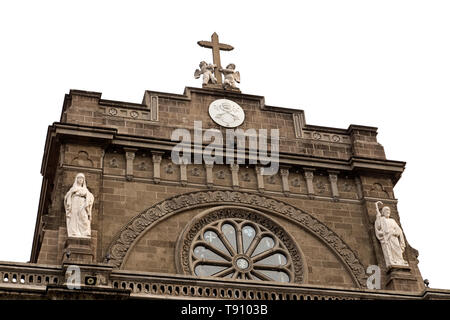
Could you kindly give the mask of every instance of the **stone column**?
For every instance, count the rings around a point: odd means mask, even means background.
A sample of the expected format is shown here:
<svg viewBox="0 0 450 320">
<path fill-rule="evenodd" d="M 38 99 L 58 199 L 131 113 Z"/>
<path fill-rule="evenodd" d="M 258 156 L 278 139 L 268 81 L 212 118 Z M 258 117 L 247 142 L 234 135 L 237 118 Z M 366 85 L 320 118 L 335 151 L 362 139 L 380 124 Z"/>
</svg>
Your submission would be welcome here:
<svg viewBox="0 0 450 320">
<path fill-rule="evenodd" d="M 315 194 L 313 181 L 315 169 L 311 168 L 304 168 L 304 174 L 306 182 L 307 187 L 307 191 L 310 198 L 313 198 Z"/>
<path fill-rule="evenodd" d="M 338 171 L 330 170 L 328 171 L 329 175 L 329 179 L 331 187 L 331 190 L 332 196 L 335 201 L 339 201 L 339 194 L 337 182 L 338 180 Z"/>
<path fill-rule="evenodd" d="M 160 170 L 160 166 L 162 159 L 162 157 L 164 153 L 162 152 L 153 151 L 152 153 L 153 167 L 153 178 L 155 183 L 159 183 L 160 181 L 160 175 L 161 171 Z"/>
<path fill-rule="evenodd" d="M 232 173 L 232 188 L 236 190 L 239 189 L 239 179 L 238 174 L 239 168 L 239 164 L 235 163 L 231 163 L 233 164 L 230 164 L 230 168 Z"/>
<path fill-rule="evenodd" d="M 206 183 L 208 188 L 212 188 L 214 184 L 213 177 L 213 163 L 205 163 L 206 173 Z"/>
<path fill-rule="evenodd" d="M 263 193 L 264 191 L 264 178 L 262 174 L 262 172 L 263 168 L 259 166 L 255 166 L 256 175 L 257 181 L 257 187 L 259 192 Z"/>
<path fill-rule="evenodd" d="M 289 187 L 289 167 L 282 167 L 284 168 L 280 168 L 280 173 L 282 181 L 282 187 L 283 193 L 287 196 L 289 196 L 290 192 Z"/>
<path fill-rule="evenodd" d="M 133 162 L 135 158 L 135 154 L 138 149 L 132 148 L 124 148 L 125 153 L 126 157 L 126 178 L 128 181 L 132 181 L 134 176 L 133 173 Z"/>
</svg>

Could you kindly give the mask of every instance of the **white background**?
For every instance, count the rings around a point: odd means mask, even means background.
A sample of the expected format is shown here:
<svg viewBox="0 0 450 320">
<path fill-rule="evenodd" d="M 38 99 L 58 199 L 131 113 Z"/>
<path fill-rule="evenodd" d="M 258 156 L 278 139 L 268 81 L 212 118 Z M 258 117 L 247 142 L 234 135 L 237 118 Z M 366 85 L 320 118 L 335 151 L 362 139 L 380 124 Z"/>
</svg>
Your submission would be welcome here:
<svg viewBox="0 0 450 320">
<path fill-rule="evenodd" d="M 420 267 L 423 277 L 430 279 L 431 287 L 450 288 L 450 277 L 448 277 L 450 236 L 449 225 L 450 170 L 448 165 L 450 86 L 450 3 L 446 1 L 380 1 L 316 1 L 103 1 L 2 1 L 0 5 L 0 125 L 2 179 L 0 185 L 0 260 L 25 262 L 29 260 L 41 185 L 40 167 L 44 148 L 47 126 L 59 120 L 64 96 L 71 88 L 102 92 L 102 98 L 140 103 L 145 89 L 181 94 L 185 86 L 201 87 L 201 81 L 192 77 L 201 60 L 211 61 L 211 51 L 197 46 L 197 40 L 209 40 L 214 31 L 218 33 L 221 42 L 233 45 L 236 49 L 222 54 L 222 66 L 234 62 L 241 74 L 241 89 L 243 93 L 265 96 L 267 105 L 304 109 L 308 124 L 347 128 L 351 123 L 379 127 L 378 141 L 384 145 L 388 159 L 407 161 L 407 168 L 395 189 L 403 229 L 410 244 L 420 252 Z"/>
</svg>

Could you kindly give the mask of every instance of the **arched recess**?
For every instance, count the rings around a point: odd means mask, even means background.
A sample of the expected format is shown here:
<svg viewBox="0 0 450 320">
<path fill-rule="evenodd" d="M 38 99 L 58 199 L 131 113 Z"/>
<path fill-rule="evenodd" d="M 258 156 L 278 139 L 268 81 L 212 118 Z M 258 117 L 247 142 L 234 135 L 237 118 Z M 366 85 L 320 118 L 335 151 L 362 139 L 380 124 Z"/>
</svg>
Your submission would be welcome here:
<svg viewBox="0 0 450 320">
<path fill-rule="evenodd" d="M 337 234 L 313 216 L 291 205 L 269 197 L 256 194 L 236 191 L 198 191 L 174 196 L 158 203 L 140 213 L 132 219 L 118 232 L 107 249 L 108 260 L 105 256 L 104 262 L 111 264 L 117 268 L 121 268 L 133 246 L 152 226 L 168 217 L 184 210 L 210 206 L 237 205 L 258 210 L 270 214 L 276 214 L 288 219 L 302 227 L 320 240 L 332 250 L 348 269 L 358 287 L 364 287 L 367 279 L 365 269 L 355 253 Z"/>
</svg>

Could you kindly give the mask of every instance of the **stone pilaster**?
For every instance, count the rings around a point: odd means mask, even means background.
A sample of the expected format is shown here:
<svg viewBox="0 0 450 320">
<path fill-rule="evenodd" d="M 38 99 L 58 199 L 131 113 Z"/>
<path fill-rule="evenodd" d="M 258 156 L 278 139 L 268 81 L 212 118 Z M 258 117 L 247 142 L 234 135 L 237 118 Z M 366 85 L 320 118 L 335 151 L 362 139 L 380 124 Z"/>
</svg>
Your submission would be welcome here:
<svg viewBox="0 0 450 320">
<path fill-rule="evenodd" d="M 289 188 L 289 168 L 287 167 L 282 167 L 284 168 L 280 168 L 280 173 L 282 181 L 282 187 L 283 193 L 287 196 L 289 196 L 290 191 Z"/>
<path fill-rule="evenodd" d="M 315 169 L 309 168 L 304 168 L 304 174 L 306 182 L 308 195 L 312 198 L 313 198 L 315 194 L 313 181 Z"/>
<path fill-rule="evenodd" d="M 233 164 L 230 164 L 230 168 L 232 175 L 232 188 L 236 190 L 239 189 L 239 178 L 238 174 L 239 168 L 239 164 L 235 163 L 231 163 Z"/>
<path fill-rule="evenodd" d="M 153 177 L 154 183 L 159 183 L 161 178 L 161 164 L 163 153 L 161 152 L 152 151 L 153 169 Z"/>
<path fill-rule="evenodd" d="M 214 184 L 213 175 L 213 163 L 205 163 L 206 175 L 206 183 L 208 188 L 212 188 Z"/>
<path fill-rule="evenodd" d="M 259 192 L 264 192 L 264 181 L 262 173 L 263 169 L 263 168 L 259 166 L 255 166 L 255 169 L 257 181 L 257 187 Z"/>
<path fill-rule="evenodd" d="M 337 180 L 338 182 L 338 171 L 328 170 L 330 184 L 331 186 L 331 190 L 332 196 L 335 201 L 339 201 L 339 194 Z"/>
<path fill-rule="evenodd" d="M 128 181 L 132 181 L 134 176 L 133 173 L 133 162 L 135 158 L 135 154 L 137 150 L 138 149 L 132 148 L 124 148 L 126 159 L 126 178 Z"/>
<path fill-rule="evenodd" d="M 181 163 L 180 166 L 180 181 L 182 186 L 186 186 L 187 184 L 187 164 L 183 163 Z"/>
</svg>

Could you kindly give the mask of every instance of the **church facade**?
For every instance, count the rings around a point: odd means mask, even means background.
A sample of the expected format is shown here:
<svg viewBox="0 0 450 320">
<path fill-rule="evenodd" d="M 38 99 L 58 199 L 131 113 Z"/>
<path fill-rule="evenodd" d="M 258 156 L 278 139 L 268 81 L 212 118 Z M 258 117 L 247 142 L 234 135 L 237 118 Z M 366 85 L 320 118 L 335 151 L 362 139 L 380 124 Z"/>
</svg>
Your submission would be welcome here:
<svg viewBox="0 0 450 320">
<path fill-rule="evenodd" d="M 195 77 L 203 76 L 203 88 L 187 87 L 183 94 L 146 91 L 141 104 L 102 99 L 101 93 L 72 90 L 65 97 L 60 120 L 49 126 L 41 170 L 43 180 L 30 263 L 0 262 L 0 298 L 148 299 L 163 298 L 328 300 L 333 299 L 448 299 L 450 291 L 426 288 L 418 267 L 418 252 L 411 245 L 402 230 L 393 189 L 405 167 L 405 162 L 388 160 L 377 138 L 377 128 L 355 125 L 342 129 L 306 124 L 304 111 L 265 105 L 264 97 L 241 93 L 235 84 L 240 80 L 234 65 L 221 69 L 219 61 L 205 80 L 208 65 L 201 65 Z M 243 130 L 245 145 L 239 154 L 235 149 L 220 161 L 211 161 L 226 153 L 217 141 L 212 149 L 207 137 L 231 137 L 226 130 Z M 261 159 L 261 132 L 277 132 L 277 139 L 267 139 L 267 151 Z M 187 132 L 191 138 L 180 143 L 180 136 L 174 137 L 174 132 Z M 181 148 L 184 161 L 176 161 L 174 151 Z M 256 151 L 248 146 L 252 140 L 258 142 Z M 274 164 L 277 168 L 268 175 L 266 169 Z M 390 216 L 379 207 L 389 207 Z M 223 70 L 224 81 L 216 71 Z M 239 145 L 235 135 L 231 141 Z"/>
</svg>

